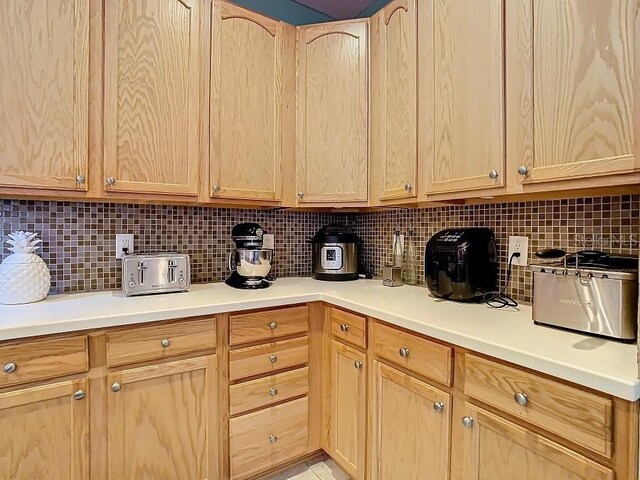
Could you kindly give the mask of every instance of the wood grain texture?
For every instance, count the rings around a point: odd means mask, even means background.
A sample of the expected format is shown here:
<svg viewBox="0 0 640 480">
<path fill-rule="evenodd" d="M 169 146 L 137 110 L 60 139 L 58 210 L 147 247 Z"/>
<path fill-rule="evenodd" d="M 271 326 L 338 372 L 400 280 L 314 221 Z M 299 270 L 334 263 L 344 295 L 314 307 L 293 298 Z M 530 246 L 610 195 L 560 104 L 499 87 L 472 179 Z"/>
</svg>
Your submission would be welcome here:
<svg viewBox="0 0 640 480">
<path fill-rule="evenodd" d="M 417 85 L 417 12 L 415 0 L 394 0 L 381 10 L 371 21 L 371 170 L 372 174 L 371 185 L 377 200 L 387 200 L 415 198 L 418 192 L 417 177 L 417 116 L 418 108 Z M 410 185 L 412 189 L 405 189 L 405 185 Z"/>
<path fill-rule="evenodd" d="M 89 423 L 89 402 L 87 397 L 77 401 L 73 397 L 75 391 L 82 390 L 88 395 L 88 380 L 80 379 L 18 390 L 0 394 L 0 441 L 0 478 L 15 480 L 45 479 L 56 480 L 89 480 L 89 445 L 88 441 Z"/>
<path fill-rule="evenodd" d="M 360 348 L 365 349 L 367 344 L 366 335 L 366 318 L 337 308 L 331 308 L 330 318 L 331 324 L 331 335 L 335 338 L 353 345 Z M 341 326 L 346 326 L 346 331 L 342 330 Z"/>
<path fill-rule="evenodd" d="M 505 174 L 504 69 L 504 2 L 500 0 L 434 0 L 434 48 L 435 52 L 434 81 L 434 116 L 435 136 L 434 157 L 431 170 L 429 192 L 437 193 L 501 187 L 504 183 Z M 488 173 L 494 169 L 499 175 L 497 180 L 490 179 Z"/>
<path fill-rule="evenodd" d="M 282 41 L 285 34 L 284 24 L 226 2 L 216 1 L 214 9 L 211 73 L 211 98 L 210 195 L 214 198 L 235 198 L 281 200 L 282 126 L 283 53 L 283 48 L 294 48 L 293 44 Z M 219 186 L 218 193 L 213 190 L 214 184 Z"/>
<path fill-rule="evenodd" d="M 218 449 L 217 428 L 217 358 L 213 355 L 126 370 L 107 375 L 106 381 L 109 386 L 116 382 L 121 384 L 122 389 L 116 393 L 107 388 L 109 479 L 113 480 L 130 479 L 155 479 L 162 478 L 202 480 L 216 478 L 218 473 L 217 456 Z"/>
<path fill-rule="evenodd" d="M 202 318 L 201 319 L 182 321 L 180 322 L 110 331 L 106 335 L 106 353 L 107 365 L 111 367 L 146 361 L 162 359 L 183 354 L 191 354 L 205 350 L 212 350 L 216 348 L 216 318 Z M 170 341 L 169 347 L 163 347 L 160 342 L 165 339 Z"/>
<path fill-rule="evenodd" d="M 229 355 L 229 376 L 231 381 L 249 377 L 266 373 L 272 373 L 284 369 L 309 363 L 309 337 L 305 337 L 285 340 L 267 344 L 249 347 L 231 351 Z M 276 362 L 269 359 L 273 354 L 277 358 Z"/>
<path fill-rule="evenodd" d="M 305 194 L 299 203 L 330 202 L 367 202 L 368 195 L 368 20 L 347 21 L 301 27 L 297 31 L 298 70 L 297 83 L 298 140 L 297 161 L 297 189 Z"/>
<path fill-rule="evenodd" d="M 308 398 L 304 397 L 290 402 L 231 419 L 230 424 L 230 436 L 231 476 L 233 480 L 248 478 L 262 471 L 267 470 L 290 460 L 308 453 Z M 274 444 L 270 442 L 270 435 L 278 437 Z"/>
<path fill-rule="evenodd" d="M 88 2 L 81 0 L 4 0 L 0 6 L 0 186 L 66 190 L 87 190 L 87 183 L 76 184 L 76 175 L 88 176 L 88 81 L 89 11 Z"/>
<path fill-rule="evenodd" d="M 234 346 L 240 344 L 261 341 L 276 339 L 285 336 L 301 333 L 305 333 L 309 331 L 309 308 L 305 306 L 292 307 L 272 310 L 268 310 L 249 313 L 236 314 L 230 315 L 230 345 Z M 276 327 L 272 329 L 270 323 L 275 323 Z"/>
<path fill-rule="evenodd" d="M 13 373 L 0 372 L 0 388 L 59 377 L 88 371 L 89 367 L 86 336 L 69 337 L 37 341 L 27 341 L 16 343 L 11 343 L 0 346 L 0 367 L 13 362 L 17 366 Z"/>
<path fill-rule="evenodd" d="M 640 60 L 638 51 L 640 19 L 638 0 L 565 0 L 559 1 L 547 0 L 519 1 L 509 3 L 507 10 L 507 63 L 507 90 L 510 100 L 507 112 L 512 131 L 508 131 L 509 168 L 514 182 L 526 185 L 560 180 L 589 178 L 637 171 L 640 167 L 637 157 L 640 110 L 637 102 Z M 517 176 L 516 171 L 521 164 L 529 168 L 529 175 Z"/>
<path fill-rule="evenodd" d="M 202 62 L 199 49 L 202 0 L 113 0 L 105 3 L 105 35 L 104 175 L 114 177 L 116 181 L 113 186 L 106 186 L 107 191 L 142 193 L 196 195 L 199 166 L 200 104 L 199 85 Z"/>
<path fill-rule="evenodd" d="M 230 398 L 229 401 L 231 415 L 241 414 L 248 411 L 267 406 L 300 396 L 307 395 L 309 391 L 309 367 L 304 367 L 299 369 L 277 374 L 254 380 L 233 385 L 229 387 Z M 272 395 L 272 388 L 274 392 Z"/>
<path fill-rule="evenodd" d="M 449 347 L 394 328 L 378 322 L 373 322 L 373 351 L 378 356 L 408 369 L 418 374 L 446 385 L 451 385 L 453 365 L 453 350 Z M 408 356 L 402 357 L 399 352 L 402 347 L 409 350 Z"/>
<path fill-rule="evenodd" d="M 449 470 L 449 447 L 451 424 L 451 404 L 450 395 L 396 370 L 376 361 L 374 365 L 374 379 L 372 411 L 372 426 L 370 439 L 372 443 L 371 480 L 388 480 L 392 479 L 415 480 L 423 480 L 427 471 L 429 480 L 447 480 Z M 433 409 L 434 402 L 442 402 L 445 410 L 440 414 Z M 503 477 L 486 477 L 498 479 Z"/>
<path fill-rule="evenodd" d="M 366 425 L 367 414 L 366 407 L 367 396 L 366 367 L 366 355 L 334 340 L 331 343 L 331 383 L 330 387 L 331 405 L 331 418 L 329 436 L 329 453 L 354 480 L 363 480 L 365 471 Z M 360 367 L 356 368 L 354 362 L 360 362 Z"/>
<path fill-rule="evenodd" d="M 464 452 L 461 475 L 452 476 L 452 480 L 509 479 L 533 480 L 548 479 L 577 480 L 611 480 L 615 477 L 611 470 L 543 437 L 499 417 L 467 403 L 463 413 L 475 420 L 472 428 L 463 428 L 458 417 L 453 423 L 460 431 L 462 443 L 457 444 L 455 448 L 461 448 Z"/>
<path fill-rule="evenodd" d="M 464 393 L 469 396 L 530 422 L 606 457 L 612 457 L 612 403 L 610 399 L 600 396 L 473 355 L 466 355 Z M 524 408 L 515 402 L 514 396 L 518 391 L 528 395 L 528 403 Z"/>
</svg>

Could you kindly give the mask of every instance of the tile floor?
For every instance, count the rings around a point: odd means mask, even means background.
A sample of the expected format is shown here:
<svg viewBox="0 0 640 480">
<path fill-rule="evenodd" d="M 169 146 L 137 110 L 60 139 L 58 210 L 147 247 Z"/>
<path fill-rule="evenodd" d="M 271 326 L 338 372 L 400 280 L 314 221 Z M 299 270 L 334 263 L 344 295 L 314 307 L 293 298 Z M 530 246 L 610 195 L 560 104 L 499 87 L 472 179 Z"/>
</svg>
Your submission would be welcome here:
<svg viewBox="0 0 640 480">
<path fill-rule="evenodd" d="M 349 476 L 345 473 L 328 457 L 297 465 L 286 471 L 271 478 L 270 480 L 349 480 Z"/>
</svg>

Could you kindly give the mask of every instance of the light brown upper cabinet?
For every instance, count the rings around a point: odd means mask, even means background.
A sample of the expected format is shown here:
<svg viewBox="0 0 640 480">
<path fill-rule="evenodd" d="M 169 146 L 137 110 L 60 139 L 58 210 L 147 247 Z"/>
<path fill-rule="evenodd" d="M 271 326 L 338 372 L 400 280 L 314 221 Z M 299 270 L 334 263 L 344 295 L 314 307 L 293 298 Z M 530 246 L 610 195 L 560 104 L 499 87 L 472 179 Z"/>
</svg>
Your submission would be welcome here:
<svg viewBox="0 0 640 480">
<path fill-rule="evenodd" d="M 0 187 L 20 187 L 62 190 L 86 190 L 88 171 L 88 75 L 89 9 L 87 0 L 2 0 L 0 7 Z"/>
<path fill-rule="evenodd" d="M 457 192 L 469 197 L 468 191 L 501 187 L 505 184 L 504 53 L 504 0 L 433 0 L 433 36 L 424 37 L 428 43 L 433 41 L 434 57 L 420 54 L 420 61 L 425 63 L 419 71 L 433 72 L 432 108 L 420 112 L 420 115 L 433 115 L 433 155 L 427 160 L 428 168 L 426 185 L 430 194 Z M 428 65 L 434 61 L 433 68 Z"/>
<path fill-rule="evenodd" d="M 305 26 L 297 29 L 297 175 L 297 189 L 298 203 L 366 203 L 368 194 L 368 19 Z"/>
<path fill-rule="evenodd" d="M 104 149 L 103 172 L 106 191 L 157 194 L 197 195 L 200 154 L 201 100 L 202 41 L 201 23 L 206 5 L 205 0 L 110 0 L 104 3 Z"/>
<path fill-rule="evenodd" d="M 417 20 L 416 0 L 394 0 L 373 17 L 371 22 L 371 182 L 373 202 L 395 201 L 415 198 L 417 194 L 418 157 L 417 144 L 417 34 L 419 26 Z"/>
<path fill-rule="evenodd" d="M 560 188 L 598 185 L 605 186 L 625 182 L 625 177 L 614 179 L 606 176 L 640 171 L 640 51 L 640 8 L 638 0 L 516 0 L 507 2 L 507 97 L 509 179 L 522 191 L 559 188 L 548 183 L 560 180 L 576 180 Z M 627 175 L 626 182 L 634 178 Z"/>
<path fill-rule="evenodd" d="M 212 32 L 210 151 L 209 182 L 209 197 L 216 198 L 278 201 L 282 198 L 283 139 L 283 129 L 295 130 L 294 115 L 288 124 L 282 125 L 288 119 L 284 108 L 294 109 L 295 100 L 295 27 L 263 16 L 225 2 L 216 1 L 214 5 L 214 20 Z M 289 142 L 295 142 L 292 135 Z"/>
</svg>

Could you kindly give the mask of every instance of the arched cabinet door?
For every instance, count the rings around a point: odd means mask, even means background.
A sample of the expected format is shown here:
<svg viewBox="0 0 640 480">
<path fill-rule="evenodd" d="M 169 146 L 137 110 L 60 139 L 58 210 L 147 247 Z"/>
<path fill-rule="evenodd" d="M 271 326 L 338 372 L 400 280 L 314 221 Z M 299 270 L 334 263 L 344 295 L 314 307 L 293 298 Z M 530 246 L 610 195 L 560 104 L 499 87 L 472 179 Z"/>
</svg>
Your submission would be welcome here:
<svg viewBox="0 0 640 480">
<path fill-rule="evenodd" d="M 368 198 L 368 19 L 316 25 L 298 28 L 297 37 L 297 116 L 298 139 L 297 148 L 297 187 L 298 203 L 325 203 L 366 202 Z"/>
<path fill-rule="evenodd" d="M 106 192 L 122 192 L 197 196 L 200 149 L 201 112 L 200 81 L 203 65 L 201 24 L 207 5 L 205 0 L 110 0 L 104 3 L 104 77 L 104 151 L 103 172 Z"/>
</svg>

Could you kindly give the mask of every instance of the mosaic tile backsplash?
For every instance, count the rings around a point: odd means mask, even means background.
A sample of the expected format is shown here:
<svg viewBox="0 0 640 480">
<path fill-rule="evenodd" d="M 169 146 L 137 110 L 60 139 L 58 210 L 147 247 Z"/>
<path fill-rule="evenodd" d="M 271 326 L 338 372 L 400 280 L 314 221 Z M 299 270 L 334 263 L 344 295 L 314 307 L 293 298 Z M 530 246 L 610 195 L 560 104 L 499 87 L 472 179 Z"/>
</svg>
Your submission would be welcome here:
<svg viewBox="0 0 640 480">
<path fill-rule="evenodd" d="M 556 247 L 571 251 L 595 248 L 615 253 L 638 254 L 640 237 L 640 195 L 547 201 L 539 201 L 468 206 L 451 206 L 426 209 L 340 214 L 196 207 L 186 206 L 134 205 L 40 201 L 0 200 L 0 223 L 3 242 L 9 232 L 19 229 L 41 232 L 44 246 L 39 252 L 52 271 L 52 293 L 120 288 L 120 262 L 114 257 L 115 233 L 135 233 L 135 251 L 180 251 L 191 255 L 193 283 L 220 281 L 227 277 L 227 256 L 233 247 L 229 232 L 236 223 L 255 220 L 276 237 L 276 253 L 274 269 L 277 276 L 306 276 L 311 274 L 311 249 L 307 241 L 324 224 L 339 221 L 350 225 L 364 239 L 363 262 L 371 264 L 377 274 L 392 255 L 391 239 L 394 230 L 415 230 L 419 257 L 419 280 L 423 285 L 422 255 L 427 238 L 443 228 L 482 226 L 492 228 L 496 233 L 500 263 L 500 286 L 504 281 L 509 234 L 529 236 L 530 263 L 535 251 L 547 247 Z M 527 267 L 518 267 L 514 269 L 509 291 L 518 301 L 531 301 L 531 276 Z M 0 260 L 9 254 L 3 244 Z"/>
</svg>

